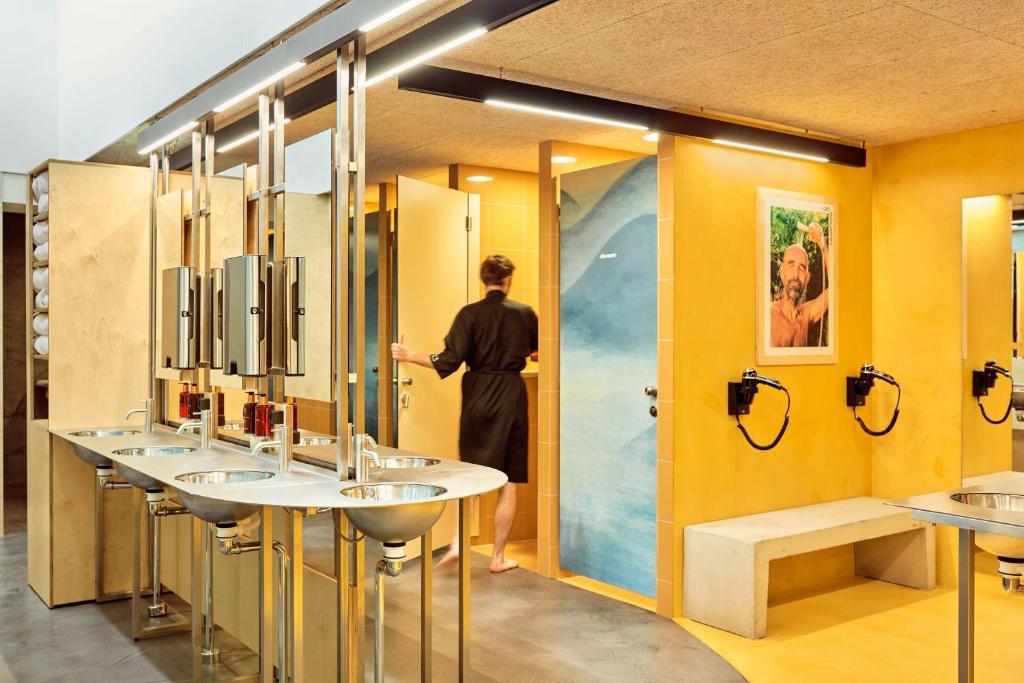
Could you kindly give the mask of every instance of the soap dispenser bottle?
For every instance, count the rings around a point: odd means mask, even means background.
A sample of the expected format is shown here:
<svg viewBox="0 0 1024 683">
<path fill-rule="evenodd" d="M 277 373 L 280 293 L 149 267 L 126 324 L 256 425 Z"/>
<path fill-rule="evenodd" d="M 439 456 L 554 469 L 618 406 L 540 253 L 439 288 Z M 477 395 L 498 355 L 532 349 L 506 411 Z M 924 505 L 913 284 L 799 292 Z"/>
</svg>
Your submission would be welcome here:
<svg viewBox="0 0 1024 683">
<path fill-rule="evenodd" d="M 271 434 L 270 413 L 272 412 L 272 406 L 268 403 L 266 394 L 259 394 L 259 403 L 256 407 L 255 412 L 255 435 L 259 437 L 269 437 Z"/>
<path fill-rule="evenodd" d="M 256 401 L 254 392 L 247 392 L 247 399 L 242 409 L 243 425 L 243 430 L 245 434 L 255 434 L 255 419 Z"/>
<path fill-rule="evenodd" d="M 224 395 L 221 388 L 215 386 L 214 390 L 217 400 L 218 411 L 217 420 L 217 425 L 222 427 L 226 425 Z"/>
<path fill-rule="evenodd" d="M 190 385 L 190 391 L 188 403 L 188 417 L 191 418 L 199 415 L 201 409 L 200 405 L 202 397 L 198 390 L 198 386 L 194 383 Z"/>
<path fill-rule="evenodd" d="M 178 416 L 182 419 L 187 419 L 189 416 L 189 387 L 187 383 L 182 383 L 180 392 L 179 393 L 179 405 L 178 409 L 179 411 Z"/>
</svg>

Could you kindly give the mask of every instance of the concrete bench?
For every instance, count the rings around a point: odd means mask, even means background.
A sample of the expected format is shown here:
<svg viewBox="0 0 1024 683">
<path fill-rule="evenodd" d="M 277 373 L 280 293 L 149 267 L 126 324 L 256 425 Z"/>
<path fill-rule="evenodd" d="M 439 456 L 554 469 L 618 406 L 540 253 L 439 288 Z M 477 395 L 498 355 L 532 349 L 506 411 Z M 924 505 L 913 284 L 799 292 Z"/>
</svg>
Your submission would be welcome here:
<svg viewBox="0 0 1024 683">
<path fill-rule="evenodd" d="M 880 498 L 860 497 L 688 526 L 685 531 L 684 615 L 691 619 L 750 638 L 763 638 L 766 632 L 769 574 L 769 564 L 771 560 L 854 543 L 855 571 L 859 575 L 926 590 L 935 587 L 935 542 L 933 524 L 913 520 L 910 512 L 885 505 Z"/>
</svg>

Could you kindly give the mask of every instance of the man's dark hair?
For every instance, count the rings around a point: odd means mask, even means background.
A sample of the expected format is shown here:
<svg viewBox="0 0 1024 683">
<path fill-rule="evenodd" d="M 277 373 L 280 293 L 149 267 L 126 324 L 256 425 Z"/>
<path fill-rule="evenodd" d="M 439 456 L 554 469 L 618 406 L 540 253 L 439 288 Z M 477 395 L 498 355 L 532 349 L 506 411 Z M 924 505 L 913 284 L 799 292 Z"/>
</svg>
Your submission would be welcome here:
<svg viewBox="0 0 1024 683">
<path fill-rule="evenodd" d="M 495 285 L 500 285 L 505 279 L 513 274 L 515 267 L 510 259 L 502 255 L 492 255 L 484 259 L 480 269 L 480 277 L 483 283 L 488 286 Z"/>
</svg>

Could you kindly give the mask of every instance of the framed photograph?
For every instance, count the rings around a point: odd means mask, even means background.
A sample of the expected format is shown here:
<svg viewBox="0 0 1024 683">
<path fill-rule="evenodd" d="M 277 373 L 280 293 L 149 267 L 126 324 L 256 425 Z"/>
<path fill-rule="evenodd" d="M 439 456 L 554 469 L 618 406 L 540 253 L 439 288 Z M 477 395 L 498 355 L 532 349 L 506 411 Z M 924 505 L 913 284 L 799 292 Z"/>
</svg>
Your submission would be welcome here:
<svg viewBox="0 0 1024 683">
<path fill-rule="evenodd" d="M 829 364 L 837 362 L 837 248 L 837 203 L 830 198 L 765 188 L 758 188 L 756 327 L 757 363 L 763 365 Z"/>
</svg>

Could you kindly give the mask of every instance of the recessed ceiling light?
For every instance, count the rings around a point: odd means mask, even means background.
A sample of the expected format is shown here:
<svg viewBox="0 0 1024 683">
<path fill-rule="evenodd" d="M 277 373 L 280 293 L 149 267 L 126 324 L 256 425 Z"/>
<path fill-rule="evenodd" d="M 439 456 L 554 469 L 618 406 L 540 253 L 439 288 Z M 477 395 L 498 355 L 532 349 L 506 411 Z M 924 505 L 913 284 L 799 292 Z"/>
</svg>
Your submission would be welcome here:
<svg viewBox="0 0 1024 683">
<path fill-rule="evenodd" d="M 421 4 L 425 0 L 408 0 L 395 8 L 376 18 L 364 25 L 360 27 L 360 31 L 366 33 L 376 28 Z"/>
<path fill-rule="evenodd" d="M 214 112 L 220 113 L 228 109 L 246 98 L 275 83 L 286 76 L 300 69 L 305 66 L 305 61 L 297 61 L 249 88 L 214 108 Z"/>
<path fill-rule="evenodd" d="M 474 176 L 469 176 L 465 179 L 470 182 L 490 182 L 494 180 L 494 178 L 490 176 L 484 175 L 472 175 Z"/>
<path fill-rule="evenodd" d="M 369 87 L 397 74 L 407 70 L 419 64 L 483 35 L 487 32 L 487 28 L 481 27 L 472 30 L 450 41 L 440 45 L 370 78 L 365 81 L 365 87 Z"/>
<path fill-rule="evenodd" d="M 828 163 L 830 160 L 826 157 L 795 152 L 775 148 L 749 144 L 728 140 L 715 138 L 711 141 L 716 144 L 754 151 L 785 156 L 795 158 L 823 163 Z"/>
<path fill-rule="evenodd" d="M 259 136 L 259 129 L 256 130 L 241 136 L 222 146 L 217 149 L 217 153 L 221 153 L 229 151 L 236 148 L 241 145 L 255 139 Z M 291 118 L 285 118 L 282 123 L 287 124 L 291 122 Z"/>
<path fill-rule="evenodd" d="M 574 157 L 561 155 L 551 156 L 552 163 L 559 164 L 570 164 L 575 162 L 578 160 Z"/>
<path fill-rule="evenodd" d="M 652 132 L 643 136 L 643 140 L 650 142 L 657 142 L 659 139 L 659 132 Z"/>
<path fill-rule="evenodd" d="M 639 124 L 574 112 L 508 101 L 499 99 L 490 98 L 483 100 L 485 104 L 499 107 L 581 121 L 617 127 L 646 131 L 647 127 Z"/>
</svg>

